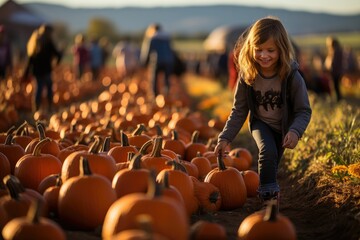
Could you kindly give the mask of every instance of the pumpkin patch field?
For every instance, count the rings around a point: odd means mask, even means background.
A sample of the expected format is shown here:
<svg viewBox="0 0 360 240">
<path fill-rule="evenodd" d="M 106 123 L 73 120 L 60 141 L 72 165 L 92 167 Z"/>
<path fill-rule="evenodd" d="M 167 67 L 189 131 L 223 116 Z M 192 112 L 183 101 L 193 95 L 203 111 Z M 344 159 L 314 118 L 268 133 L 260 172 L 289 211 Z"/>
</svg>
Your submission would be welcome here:
<svg viewBox="0 0 360 240">
<path fill-rule="evenodd" d="M 278 179 L 282 190 L 279 209 L 274 202 L 263 209 L 256 192 L 259 182 L 257 171 L 257 150 L 245 124 L 224 157 L 214 155 L 213 150 L 219 133 L 223 128 L 232 105 L 232 92 L 222 88 L 216 80 L 189 74 L 171 79 L 171 86 L 169 95 L 150 96 L 147 71 L 140 71 L 132 76 L 120 79 L 112 68 L 104 71 L 100 80 L 96 82 L 88 78 L 76 80 L 67 66 L 60 66 L 54 73 L 54 107 L 52 112 L 45 111 L 46 107 L 35 113 L 31 112 L 31 99 L 34 89 L 34 82 L 22 84 L 17 75 L 1 83 L 0 106 L 0 239 L 67 239 L 71 240 L 120 239 L 169 239 L 173 240 L 232 239 L 343 239 L 360 240 L 360 203 L 359 98 L 351 95 L 346 96 L 342 102 L 336 103 L 329 97 L 321 97 L 310 93 L 313 115 L 310 125 L 295 150 L 287 150 L 279 168 Z"/>
</svg>

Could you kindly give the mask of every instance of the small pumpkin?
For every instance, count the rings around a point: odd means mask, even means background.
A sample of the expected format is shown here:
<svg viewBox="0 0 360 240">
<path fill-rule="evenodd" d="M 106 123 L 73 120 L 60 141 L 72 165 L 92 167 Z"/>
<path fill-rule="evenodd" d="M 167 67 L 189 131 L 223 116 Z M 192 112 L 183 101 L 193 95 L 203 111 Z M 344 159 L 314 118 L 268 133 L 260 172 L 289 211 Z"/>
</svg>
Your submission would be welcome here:
<svg viewBox="0 0 360 240">
<path fill-rule="evenodd" d="M 228 239 L 226 230 L 224 226 L 217 223 L 212 222 L 203 220 L 200 220 L 193 224 L 190 229 L 190 240 L 224 240 Z"/>
</svg>

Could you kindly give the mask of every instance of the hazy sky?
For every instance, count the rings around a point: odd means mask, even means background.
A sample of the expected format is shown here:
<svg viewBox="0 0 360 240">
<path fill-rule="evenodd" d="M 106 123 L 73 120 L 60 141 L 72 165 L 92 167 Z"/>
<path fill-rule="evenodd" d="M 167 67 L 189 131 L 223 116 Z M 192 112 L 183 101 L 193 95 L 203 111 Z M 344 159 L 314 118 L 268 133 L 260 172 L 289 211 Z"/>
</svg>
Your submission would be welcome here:
<svg viewBox="0 0 360 240">
<path fill-rule="evenodd" d="M 70 7 L 89 7 L 93 8 L 104 7 L 114 7 L 137 6 L 143 7 L 162 6 L 173 6 L 196 5 L 219 4 L 235 4 L 253 6 L 260 6 L 274 8 L 283 8 L 293 10 L 302 10 L 316 12 L 322 12 L 338 14 L 360 14 L 360 0 L 301 0 L 297 1 L 287 0 L 168 0 L 166 1 L 160 0 L 90 0 L 14 0 L 19 3 L 38 2 L 42 2 L 63 5 Z M 0 0 L 0 4 L 4 4 L 5 0 Z"/>
</svg>

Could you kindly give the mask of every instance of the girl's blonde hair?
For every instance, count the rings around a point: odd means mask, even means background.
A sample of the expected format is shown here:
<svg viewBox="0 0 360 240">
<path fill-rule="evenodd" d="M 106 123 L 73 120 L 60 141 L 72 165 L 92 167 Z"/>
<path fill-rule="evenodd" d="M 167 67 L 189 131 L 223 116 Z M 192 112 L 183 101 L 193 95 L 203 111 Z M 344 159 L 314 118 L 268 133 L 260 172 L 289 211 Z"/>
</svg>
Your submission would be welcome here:
<svg viewBox="0 0 360 240">
<path fill-rule="evenodd" d="M 274 41 L 279 51 L 278 74 L 283 81 L 291 71 L 291 62 L 294 61 L 295 57 L 294 51 L 286 30 L 280 20 L 277 18 L 270 16 L 258 20 L 250 27 L 248 32 L 246 38 L 242 40 L 241 49 L 238 56 L 238 61 L 239 73 L 241 77 L 247 84 L 252 85 L 254 82 L 256 77 L 259 73 L 259 66 L 256 62 L 254 58 L 254 48 L 259 45 L 267 41 L 268 39 L 273 38 Z"/>
</svg>

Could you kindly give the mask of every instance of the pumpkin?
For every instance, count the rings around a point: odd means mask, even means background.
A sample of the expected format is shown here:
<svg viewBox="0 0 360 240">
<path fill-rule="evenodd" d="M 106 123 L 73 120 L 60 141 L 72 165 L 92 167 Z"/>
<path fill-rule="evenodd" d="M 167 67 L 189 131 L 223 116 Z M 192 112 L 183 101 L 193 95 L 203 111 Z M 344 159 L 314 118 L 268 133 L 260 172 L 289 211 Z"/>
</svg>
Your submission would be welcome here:
<svg viewBox="0 0 360 240">
<path fill-rule="evenodd" d="M 100 137 L 96 136 L 94 141 L 90 147 L 88 151 L 80 150 L 82 151 L 76 151 L 70 154 L 65 160 L 62 166 L 61 171 L 61 175 L 63 183 L 64 183 L 69 179 L 74 176 L 78 176 L 80 172 L 80 161 L 81 157 L 86 158 L 89 162 L 91 168 L 94 173 L 104 176 L 110 180 L 111 182 L 116 172 L 116 164 L 114 159 L 110 156 L 105 153 L 99 153 L 99 150 L 102 146 Z"/>
<path fill-rule="evenodd" d="M 225 227 L 217 223 L 215 223 L 203 220 L 200 220 L 193 224 L 190 229 L 190 240 L 224 240 L 228 239 Z"/>
<path fill-rule="evenodd" d="M 152 219 L 149 215 L 145 214 L 140 214 L 136 219 L 138 226 L 136 229 L 130 229 L 122 231 L 115 235 L 111 237 L 111 240 L 163 240 L 167 240 L 169 239 L 153 231 L 153 221 Z"/>
<path fill-rule="evenodd" d="M 32 199 L 30 196 L 22 194 L 21 190 L 17 186 L 17 185 L 13 180 L 9 174 L 8 176 L 4 177 L 3 181 L 7 189 L 9 194 L 0 198 L 0 230 L 11 220 L 18 217 L 24 216 L 26 215 L 31 204 Z"/>
<path fill-rule="evenodd" d="M 247 194 L 248 197 L 256 197 L 258 194 L 258 190 L 260 182 L 260 179 L 258 173 L 252 170 L 248 170 L 241 172 L 246 186 Z"/>
<path fill-rule="evenodd" d="M 107 240 L 112 238 L 116 234 L 123 231 L 131 229 L 136 229 L 138 226 L 137 217 L 142 214 L 147 214 L 153 221 L 153 232 L 173 240 L 183 240 L 188 238 L 189 230 L 189 224 L 188 217 L 181 206 L 180 208 L 178 202 L 168 197 L 161 196 L 161 187 L 155 180 L 156 176 L 153 170 L 151 175 L 150 173 L 148 192 L 146 194 L 142 193 L 137 193 L 129 194 L 115 201 L 109 209 L 106 215 L 102 229 L 102 239 Z"/>
<path fill-rule="evenodd" d="M 264 210 L 258 211 L 246 217 L 241 223 L 238 229 L 238 240 L 249 240 L 253 239 L 262 240 L 267 240 L 271 235 L 271 239 L 278 240 L 282 239 L 291 240 L 296 240 L 296 231 L 294 226 L 290 219 L 280 213 L 278 213 L 276 205 L 276 201 L 272 201 Z"/>
<path fill-rule="evenodd" d="M 41 154 L 42 149 L 45 145 L 51 141 L 49 138 L 45 138 L 36 145 L 32 154 L 27 154 L 20 158 L 15 167 L 14 174 L 26 188 L 30 188 L 37 191 L 40 183 L 43 179 L 49 175 L 53 174 L 57 174 L 61 172 L 61 164 L 60 160 L 56 157 L 52 155 L 48 154 Z"/>
<path fill-rule="evenodd" d="M 113 157 L 116 163 L 124 162 L 128 161 L 128 152 L 132 152 L 137 153 L 138 151 L 138 149 L 134 146 L 129 144 L 129 141 L 127 136 L 122 130 L 120 134 L 121 136 L 121 145 L 112 147 L 108 152 L 107 154 Z"/>
<path fill-rule="evenodd" d="M 248 169 L 252 166 L 253 157 L 249 150 L 245 148 L 241 147 L 238 147 L 233 149 L 229 152 L 229 156 L 239 158 L 245 159 L 247 161 Z"/>
<path fill-rule="evenodd" d="M 60 175 L 56 180 L 56 182 L 54 186 L 49 187 L 44 191 L 43 195 L 44 199 L 47 204 L 49 213 L 53 215 L 51 216 L 57 216 L 58 214 L 58 203 L 60 188 L 62 184 L 62 181 Z"/>
<path fill-rule="evenodd" d="M 25 149 L 28 144 L 33 140 L 33 137 L 29 135 L 28 125 L 27 121 L 23 121 L 25 122 L 19 126 L 14 133 L 13 141 L 20 145 L 21 146 Z"/>
<path fill-rule="evenodd" d="M 32 153 L 34 150 L 36 145 L 42 140 L 46 138 L 47 138 L 45 131 L 45 127 L 42 123 L 38 122 L 36 126 L 40 137 L 32 139 L 30 143 L 26 146 L 25 151 L 25 153 Z M 54 139 L 48 138 L 50 140 L 46 142 L 46 143 L 42 148 L 42 152 L 48 154 L 50 154 L 56 157 L 57 157 L 60 151 L 60 148 L 58 144 Z"/>
<path fill-rule="evenodd" d="M 171 150 L 177 154 L 181 156 L 180 157 L 182 160 L 185 156 L 185 152 L 186 146 L 183 140 L 179 139 L 178 132 L 174 129 L 172 130 L 171 131 L 171 139 L 168 139 L 164 140 L 163 144 L 163 148 Z"/>
<path fill-rule="evenodd" d="M 10 174 L 11 172 L 10 167 L 10 163 L 8 159 L 4 154 L 0 152 L 0 179 L 3 179 L 5 176 Z"/>
<path fill-rule="evenodd" d="M 61 178 L 60 174 L 58 173 L 53 173 L 55 174 L 51 174 L 44 178 L 40 183 L 37 190 L 40 194 L 43 194 L 47 188 L 54 186 L 59 178 Z"/>
<path fill-rule="evenodd" d="M 147 142 L 147 141 L 151 139 L 151 137 L 143 133 L 146 129 L 146 126 L 143 124 L 138 124 L 137 127 L 128 138 L 129 142 L 130 145 L 134 146 L 138 149 L 140 149 L 143 144 Z"/>
<path fill-rule="evenodd" d="M 168 173 L 168 183 L 178 189 L 182 196 L 185 204 L 186 210 L 189 215 L 197 211 L 198 207 L 197 200 L 194 195 L 194 188 L 193 183 L 190 177 L 187 173 L 185 168 L 182 164 L 175 161 L 168 161 L 167 163 L 172 169 L 165 169 L 158 173 L 156 178 L 157 182 L 162 183 L 165 181 L 165 173 Z"/>
<path fill-rule="evenodd" d="M 19 144 L 13 143 L 12 144 L 13 134 L 9 134 L 6 138 L 4 144 L 0 144 L 0 152 L 4 154 L 7 158 L 8 159 L 10 164 L 10 168 L 11 174 L 14 174 L 14 172 L 16 164 L 21 157 L 25 155 L 25 151 L 24 150 Z"/>
<path fill-rule="evenodd" d="M 221 196 L 220 192 L 218 188 L 212 184 L 207 182 L 200 182 L 197 178 L 191 177 L 192 182 L 193 180 L 194 188 L 194 194 L 197 199 L 199 203 L 199 210 L 202 212 L 215 212 L 219 210 L 220 210 L 221 204 Z"/>
<path fill-rule="evenodd" d="M 232 167 L 226 167 L 222 158 L 222 153 L 220 152 L 217 158 L 218 166 L 210 171 L 205 178 L 204 182 L 209 182 L 216 186 L 220 191 L 221 196 L 222 200 L 221 209 L 224 210 L 230 210 L 238 208 L 243 206 L 246 202 L 247 194 L 246 187 L 242 176 L 240 172 L 236 169 Z"/>
<path fill-rule="evenodd" d="M 198 179 L 201 181 L 203 181 L 208 173 L 212 170 L 212 167 L 210 161 L 205 157 L 200 154 L 200 152 L 198 152 L 197 156 L 192 159 L 191 162 L 193 164 L 197 166 L 198 172 Z"/>
<path fill-rule="evenodd" d="M 104 219 L 107 212 L 112 203 L 116 200 L 116 194 L 114 190 L 111 186 L 111 182 L 103 176 L 96 174 L 92 174 L 90 167 L 91 167 L 87 159 L 81 156 L 79 163 L 80 175 L 71 178 L 64 182 L 63 183 L 60 188 L 58 203 L 58 212 L 60 221 L 65 225 L 69 227 L 81 230 L 87 230 L 94 229 L 103 224 Z"/>
<path fill-rule="evenodd" d="M 161 154 L 163 137 L 156 137 L 154 140 L 152 151 L 150 154 L 145 154 L 142 158 L 142 167 L 151 170 L 155 170 L 156 174 L 163 170 L 163 169 L 167 169 L 171 168 L 167 163 L 167 162 L 172 160 L 169 156 Z M 142 152 L 144 151 L 139 151 Z"/>
<path fill-rule="evenodd" d="M 191 141 L 186 145 L 185 154 L 184 160 L 191 161 L 193 158 L 197 156 L 197 155 L 199 151 L 201 155 L 202 154 L 206 152 L 208 150 L 206 145 L 204 143 L 198 142 L 199 135 L 199 131 L 194 131 L 192 135 Z"/>
<path fill-rule="evenodd" d="M 65 232 L 62 229 L 57 223 L 47 218 L 41 217 L 40 213 L 41 211 L 41 201 L 34 201 L 28 211 L 27 216 L 15 218 L 8 222 L 5 226 L 2 231 L 3 238 L 7 240 L 14 240 L 27 239 L 31 236 L 32 239 L 44 239 L 61 240 L 65 240 L 66 238 Z"/>
<path fill-rule="evenodd" d="M 137 153 L 130 161 L 129 167 L 121 170 L 116 173 L 112 181 L 112 186 L 116 193 L 118 198 L 119 198 L 131 193 L 141 192 L 145 193 L 147 191 L 149 174 L 150 174 L 148 169 L 141 168 L 141 159 L 142 155 Z"/>
</svg>

